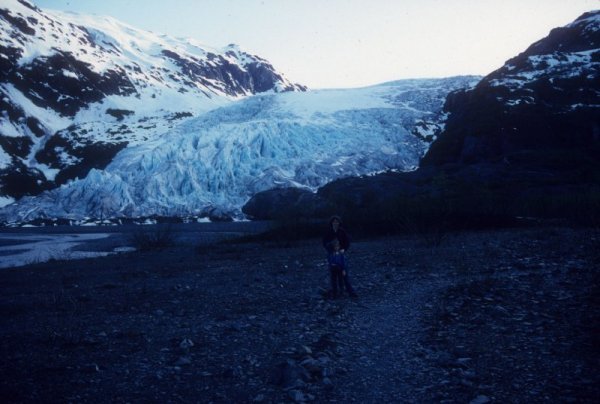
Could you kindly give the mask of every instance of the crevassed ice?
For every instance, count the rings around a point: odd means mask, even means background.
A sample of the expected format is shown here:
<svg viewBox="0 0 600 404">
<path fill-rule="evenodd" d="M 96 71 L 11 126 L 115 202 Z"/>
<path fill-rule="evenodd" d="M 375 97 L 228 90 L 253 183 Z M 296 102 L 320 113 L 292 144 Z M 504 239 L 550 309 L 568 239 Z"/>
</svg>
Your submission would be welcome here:
<svg viewBox="0 0 600 404">
<path fill-rule="evenodd" d="M 85 216 L 92 217 L 207 214 L 215 210 L 239 217 L 241 207 L 255 193 L 275 187 L 292 186 L 313 190 L 337 178 L 353 175 L 364 175 L 392 169 L 402 171 L 413 170 L 429 145 L 411 133 L 416 123 L 426 116 L 429 123 L 442 116 L 441 109 L 448 91 L 471 85 L 475 78 L 459 78 L 398 82 L 393 85 L 344 90 L 326 90 L 304 93 L 290 93 L 253 96 L 216 109 L 182 123 L 150 142 L 142 142 L 122 150 L 104 171 L 92 170 L 86 178 L 72 182 L 34 198 L 28 198 L 10 207 L 10 214 L 25 219 L 42 216 L 77 218 Z"/>
</svg>

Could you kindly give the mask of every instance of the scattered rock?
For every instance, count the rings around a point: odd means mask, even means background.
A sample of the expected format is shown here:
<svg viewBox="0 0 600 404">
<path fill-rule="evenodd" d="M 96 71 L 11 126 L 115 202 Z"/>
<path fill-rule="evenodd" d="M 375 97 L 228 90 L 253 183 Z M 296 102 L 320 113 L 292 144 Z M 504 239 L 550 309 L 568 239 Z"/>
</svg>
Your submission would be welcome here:
<svg viewBox="0 0 600 404">
<path fill-rule="evenodd" d="M 562 228 L 545 242 L 547 231 L 524 229 L 457 234 L 434 250 L 409 237 L 355 242 L 350 256 L 352 281 L 361 295 L 361 305 L 352 304 L 348 299 L 324 300 L 315 292 L 329 283 L 318 240 L 281 247 L 254 244 L 220 245 L 202 251 L 202 261 L 195 254 L 161 254 L 128 258 L 127 266 L 116 267 L 99 260 L 85 265 L 68 262 L 0 273 L 3 290 L 0 303 L 5 310 L 0 354 L 10 366 L 0 381 L 0 391 L 22 391 L 19 402 L 36 401 L 36 397 L 52 396 L 64 401 L 89 401 L 109 385 L 118 401 L 195 401 L 200 396 L 214 402 L 389 402 L 401 397 L 407 402 L 499 402 L 548 400 L 594 402 L 600 384 L 590 365 L 598 306 L 593 293 L 596 283 L 594 250 L 587 232 Z M 94 305 L 80 303 L 66 288 L 60 297 L 54 287 L 65 273 L 77 273 L 78 290 L 91 296 Z M 111 289 L 98 287 L 107 283 L 120 285 Z M 283 270 L 285 264 L 294 269 L 303 264 L 302 270 Z M 48 383 L 38 383 L 40 371 Z M 513 265 L 524 256 L 527 264 Z M 558 269 L 577 265 L 576 271 Z"/>
<path fill-rule="evenodd" d="M 286 389 L 303 386 L 310 378 L 310 374 L 301 366 L 294 361 L 289 359 L 286 361 L 276 366 L 271 377 L 271 383 Z"/>
<path fill-rule="evenodd" d="M 484 395 L 480 395 L 475 398 L 476 399 L 471 400 L 469 404 L 485 404 L 490 402 L 491 400 L 490 398 Z"/>
<path fill-rule="evenodd" d="M 187 338 L 183 340 L 182 340 L 180 344 L 179 345 L 180 348 L 187 351 L 188 350 L 192 347 L 194 346 L 194 344 L 192 340 Z"/>
<path fill-rule="evenodd" d="M 175 366 L 186 366 L 192 364 L 192 360 L 191 357 L 187 356 L 182 356 L 175 362 Z"/>
<path fill-rule="evenodd" d="M 302 391 L 298 390 L 289 390 L 288 395 L 289 393 L 290 398 L 295 402 L 306 402 L 307 399 L 305 395 Z"/>
</svg>

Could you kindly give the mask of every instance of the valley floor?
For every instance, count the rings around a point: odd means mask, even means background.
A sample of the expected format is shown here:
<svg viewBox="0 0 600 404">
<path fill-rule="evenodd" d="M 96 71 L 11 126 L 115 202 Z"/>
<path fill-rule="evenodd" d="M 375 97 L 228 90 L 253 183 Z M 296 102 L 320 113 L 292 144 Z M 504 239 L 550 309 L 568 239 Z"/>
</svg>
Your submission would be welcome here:
<svg viewBox="0 0 600 404">
<path fill-rule="evenodd" d="M 0 394 L 5 402 L 280 402 L 293 401 L 378 403 L 383 402 L 594 402 L 600 395 L 599 291 L 600 231 L 564 228 L 531 228 L 452 234 L 435 249 L 419 236 L 356 240 L 348 255 L 350 276 L 360 298 L 327 299 L 328 274 L 320 241 L 235 243 L 173 248 L 161 252 L 135 253 L 75 261 L 57 261 L 0 271 L 0 358 Z"/>
</svg>

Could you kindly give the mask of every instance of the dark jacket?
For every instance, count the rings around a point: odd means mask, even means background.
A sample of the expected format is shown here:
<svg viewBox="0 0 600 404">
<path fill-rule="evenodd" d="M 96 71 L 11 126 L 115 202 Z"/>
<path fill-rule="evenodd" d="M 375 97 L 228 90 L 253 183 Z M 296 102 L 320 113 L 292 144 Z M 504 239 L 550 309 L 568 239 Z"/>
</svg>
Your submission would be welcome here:
<svg viewBox="0 0 600 404">
<path fill-rule="evenodd" d="M 350 245 L 350 241 L 348 236 L 344 229 L 340 226 L 337 232 L 334 232 L 331 225 L 326 233 L 323 237 L 323 245 L 326 250 L 330 254 L 334 252 L 332 244 L 331 244 L 333 240 L 337 239 L 340 244 L 340 249 L 347 250 Z"/>
</svg>

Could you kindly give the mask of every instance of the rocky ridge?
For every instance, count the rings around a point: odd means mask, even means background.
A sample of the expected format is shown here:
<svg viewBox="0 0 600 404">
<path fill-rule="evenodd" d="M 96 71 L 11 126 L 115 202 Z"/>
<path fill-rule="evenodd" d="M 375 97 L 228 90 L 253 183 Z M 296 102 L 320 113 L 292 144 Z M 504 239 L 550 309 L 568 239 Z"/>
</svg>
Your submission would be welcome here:
<svg viewBox="0 0 600 404">
<path fill-rule="evenodd" d="M 600 10 L 587 12 L 567 26 L 553 29 L 548 36 L 533 44 L 522 53 L 506 62 L 504 66 L 483 78 L 477 86 L 465 91 L 457 91 L 448 97 L 445 108 L 449 115 L 444 134 L 432 146 L 422 161 L 422 165 L 465 164 L 502 161 L 513 164 L 525 163 L 541 152 L 557 149 L 582 150 L 596 150 L 600 141 L 600 129 L 598 96 L 600 91 Z"/>
</svg>

